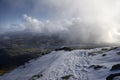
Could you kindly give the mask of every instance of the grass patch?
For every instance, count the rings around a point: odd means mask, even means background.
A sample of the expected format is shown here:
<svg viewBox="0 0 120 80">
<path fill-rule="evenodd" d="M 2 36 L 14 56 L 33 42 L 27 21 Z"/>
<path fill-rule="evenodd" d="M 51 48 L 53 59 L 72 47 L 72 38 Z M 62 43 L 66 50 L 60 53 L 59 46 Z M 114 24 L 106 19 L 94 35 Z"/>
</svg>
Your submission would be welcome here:
<svg viewBox="0 0 120 80">
<path fill-rule="evenodd" d="M 11 66 L 11 67 L 0 69 L 0 76 L 1 76 L 6 73 L 16 68 L 18 66 Z"/>
<path fill-rule="evenodd" d="M 12 49 L 14 48 L 10 49 L 5 49 L 7 48 L 4 49 L 0 49 L 0 75 L 2 75 L 10 71 L 11 70 L 12 70 L 17 67 L 21 65 L 23 65 L 28 62 L 30 62 L 28 61 L 32 59 L 36 59 L 36 58 L 47 54 L 51 52 L 52 49 L 47 49 L 33 48 L 16 48 Z"/>
</svg>

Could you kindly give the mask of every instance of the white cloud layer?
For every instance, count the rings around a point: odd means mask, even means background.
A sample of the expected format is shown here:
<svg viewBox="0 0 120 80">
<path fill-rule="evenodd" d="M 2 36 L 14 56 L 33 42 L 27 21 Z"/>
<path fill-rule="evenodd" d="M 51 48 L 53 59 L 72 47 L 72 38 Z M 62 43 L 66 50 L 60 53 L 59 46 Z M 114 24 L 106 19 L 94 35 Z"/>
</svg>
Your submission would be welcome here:
<svg viewBox="0 0 120 80">
<path fill-rule="evenodd" d="M 43 12 L 46 14 L 49 14 L 50 19 L 49 19 L 45 21 L 39 20 L 30 16 L 24 15 L 26 31 L 37 32 L 45 34 L 59 34 L 59 36 L 65 37 L 69 40 L 72 41 L 76 41 L 84 43 L 119 43 L 120 39 L 120 0 L 32 0 L 33 4 L 32 13 L 35 14 L 39 14 L 41 17 L 40 13 Z"/>
<path fill-rule="evenodd" d="M 26 28 L 25 31 L 33 32 L 38 33 L 40 33 L 48 35 L 52 35 L 56 34 L 62 38 L 64 38 L 68 39 L 68 41 L 76 42 L 87 43 L 117 43 L 119 42 L 119 38 L 120 34 L 118 30 L 120 29 L 116 27 L 111 27 L 115 24 L 109 23 L 108 24 L 105 22 L 100 22 L 96 21 L 92 22 L 83 21 L 82 20 L 78 18 L 74 18 L 70 20 L 66 20 L 68 19 L 61 21 L 48 21 L 50 20 L 42 21 L 38 20 L 34 18 L 30 17 L 26 15 L 24 15 L 24 18 L 26 22 L 25 24 Z"/>
</svg>

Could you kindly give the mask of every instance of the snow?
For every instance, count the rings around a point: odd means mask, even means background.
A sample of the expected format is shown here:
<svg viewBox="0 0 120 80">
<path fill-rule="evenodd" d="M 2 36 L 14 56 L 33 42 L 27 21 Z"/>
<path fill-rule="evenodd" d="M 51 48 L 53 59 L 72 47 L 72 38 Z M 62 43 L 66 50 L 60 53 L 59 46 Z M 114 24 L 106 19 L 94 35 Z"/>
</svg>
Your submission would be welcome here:
<svg viewBox="0 0 120 80">
<path fill-rule="evenodd" d="M 2 76 L 0 76 L 0 80 L 65 80 L 65 78 L 67 78 L 66 80 L 106 80 L 106 77 L 110 75 L 110 74 L 119 73 L 120 73 L 120 70 L 112 71 L 110 71 L 111 67 L 115 64 L 120 64 L 120 55 L 119 55 L 115 53 L 120 52 L 120 49 L 108 50 L 106 51 L 101 48 L 97 48 L 93 49 L 83 50 L 63 51 L 54 51 L 44 56 L 30 61 L 23 66 L 21 66 L 14 70 L 9 73 L 6 74 Z M 91 66 L 92 65 L 99 65 L 104 67 L 96 69 L 95 69 L 89 66 Z M 118 77 L 115 77 L 114 80 L 120 80 L 118 75 Z M 90 53 L 94 54 L 96 55 L 90 55 Z M 106 54 L 106 56 L 101 56 L 104 54 Z"/>
</svg>

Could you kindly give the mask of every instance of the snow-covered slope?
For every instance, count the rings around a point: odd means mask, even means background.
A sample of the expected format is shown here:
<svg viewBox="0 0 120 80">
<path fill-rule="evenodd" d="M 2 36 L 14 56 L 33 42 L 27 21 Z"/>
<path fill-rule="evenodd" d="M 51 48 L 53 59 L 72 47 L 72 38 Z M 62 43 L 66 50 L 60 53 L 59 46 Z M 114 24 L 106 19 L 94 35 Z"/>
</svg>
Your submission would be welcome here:
<svg viewBox="0 0 120 80">
<path fill-rule="evenodd" d="M 38 59 L 29 61 L 29 63 L 27 63 L 23 66 L 21 66 L 18 68 L 14 70 L 9 73 L 2 76 L 0 76 L 0 80 L 106 80 L 107 77 L 111 74 L 113 74 L 120 73 L 120 68 L 118 67 L 114 70 L 109 70 L 111 69 L 113 65 L 120 64 L 120 52 L 119 55 L 120 49 L 118 48 L 111 50 L 108 48 L 105 49 L 101 48 L 95 48 L 97 49 L 82 50 L 64 51 L 54 51 L 49 54 L 39 58 Z M 120 78 L 116 77 L 114 77 L 118 79 L 107 79 L 110 80 L 120 80 Z"/>
</svg>

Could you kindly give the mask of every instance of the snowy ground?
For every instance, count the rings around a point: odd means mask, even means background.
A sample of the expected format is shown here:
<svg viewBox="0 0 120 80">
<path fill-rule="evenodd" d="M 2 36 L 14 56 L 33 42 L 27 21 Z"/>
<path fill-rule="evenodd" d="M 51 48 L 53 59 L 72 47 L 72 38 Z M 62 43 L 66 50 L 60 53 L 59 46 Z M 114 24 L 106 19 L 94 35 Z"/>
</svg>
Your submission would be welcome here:
<svg viewBox="0 0 120 80">
<path fill-rule="evenodd" d="M 23 66 L 21 66 L 18 68 L 14 70 L 9 73 L 2 76 L 0 76 L 0 80 L 106 80 L 107 77 L 111 74 L 120 73 L 120 69 L 110 71 L 112 70 L 109 69 L 111 69 L 113 65 L 120 64 L 120 54 L 117 54 L 120 50 L 119 48 L 111 50 L 108 48 L 105 49 L 101 48 L 95 48 L 97 49 L 82 50 L 64 51 L 54 51 L 49 54 L 39 58 L 38 59 L 29 61 L 29 63 L 27 63 Z M 112 80 L 120 80 L 119 76 L 117 76 L 116 79 L 109 79 Z"/>
</svg>

